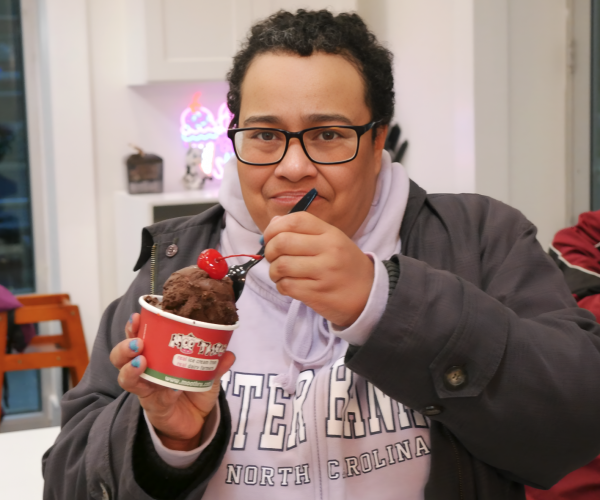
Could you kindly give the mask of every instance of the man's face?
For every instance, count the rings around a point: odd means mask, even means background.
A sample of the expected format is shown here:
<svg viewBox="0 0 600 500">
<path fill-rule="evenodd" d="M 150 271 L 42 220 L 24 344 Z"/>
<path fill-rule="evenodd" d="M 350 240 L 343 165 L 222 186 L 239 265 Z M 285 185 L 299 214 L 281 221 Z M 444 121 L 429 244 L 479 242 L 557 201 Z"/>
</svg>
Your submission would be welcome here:
<svg viewBox="0 0 600 500">
<path fill-rule="evenodd" d="M 339 125 L 365 125 L 371 121 L 371 113 L 365 102 L 365 90 L 361 75 L 354 65 L 341 56 L 318 53 L 308 57 L 285 54 L 268 53 L 256 57 L 250 65 L 242 85 L 239 127 L 264 127 L 284 129 L 293 132 L 316 126 Z M 238 161 L 238 171 L 245 203 L 255 223 L 263 232 L 274 216 L 286 214 L 307 191 L 315 187 L 319 194 L 309 209 L 312 214 L 333 225 L 352 237 L 368 214 L 374 194 L 386 129 L 380 130 L 374 143 L 371 130 L 360 138 L 360 147 L 356 158 L 350 162 L 337 165 L 321 165 L 310 162 L 297 139 L 291 140 L 285 157 L 277 165 L 261 166 L 247 165 Z"/>
</svg>

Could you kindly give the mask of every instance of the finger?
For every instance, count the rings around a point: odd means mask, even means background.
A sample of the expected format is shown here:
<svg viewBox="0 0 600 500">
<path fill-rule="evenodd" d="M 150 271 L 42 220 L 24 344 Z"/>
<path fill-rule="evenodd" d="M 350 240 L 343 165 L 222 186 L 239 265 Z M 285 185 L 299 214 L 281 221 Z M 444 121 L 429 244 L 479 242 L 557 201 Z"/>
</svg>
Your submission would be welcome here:
<svg viewBox="0 0 600 500">
<path fill-rule="evenodd" d="M 236 359 L 235 355 L 230 351 L 226 351 L 221 358 L 215 371 L 215 380 L 219 381 L 225 373 L 230 370 L 232 366 Z"/>
<path fill-rule="evenodd" d="M 269 268 L 269 274 L 270 278 L 274 283 L 278 283 L 282 279 L 287 278 L 291 278 L 311 280 L 316 280 L 321 278 L 326 271 L 323 267 L 323 259 L 319 256 L 287 256 L 283 255 L 272 262 Z"/>
<path fill-rule="evenodd" d="M 120 370 L 118 378 L 119 385 L 126 391 L 143 398 L 148 396 L 160 387 L 139 377 L 145 370 L 147 366 L 147 362 L 144 356 L 140 355 L 124 365 Z"/>
<path fill-rule="evenodd" d="M 324 234 L 331 226 L 317 217 L 307 212 L 298 212 L 295 213 L 277 217 L 272 220 L 265 230 L 263 235 L 266 244 L 278 234 L 283 232 L 287 232 L 314 235 Z"/>
<path fill-rule="evenodd" d="M 125 327 L 125 331 L 127 338 L 131 338 L 136 337 L 139 329 L 140 319 L 140 314 L 134 312 L 130 317 Z"/>
<path fill-rule="evenodd" d="M 324 283 L 319 280 L 299 278 L 285 277 L 276 282 L 276 287 L 281 295 L 288 296 L 300 301 L 308 305 L 320 294 L 327 292 L 328 290 L 323 287 Z"/>
<path fill-rule="evenodd" d="M 234 354 L 230 351 L 226 351 L 221 358 L 215 371 L 215 375 L 212 387 L 209 391 L 201 393 L 189 393 L 188 396 L 198 409 L 202 411 L 206 415 L 212 410 L 219 393 L 221 386 L 221 379 L 231 368 L 236 359 Z"/>
<path fill-rule="evenodd" d="M 282 255 L 303 256 L 314 256 L 326 250 L 324 243 L 324 238 L 319 236 L 287 232 L 282 232 L 273 237 L 266 246 L 265 251 L 265 257 L 267 261 L 272 262 Z"/>
<path fill-rule="evenodd" d="M 117 369 L 121 369 L 124 365 L 143 352 L 144 342 L 141 338 L 134 338 L 130 339 L 126 339 L 122 341 L 113 348 L 110 354 L 110 361 Z"/>
</svg>

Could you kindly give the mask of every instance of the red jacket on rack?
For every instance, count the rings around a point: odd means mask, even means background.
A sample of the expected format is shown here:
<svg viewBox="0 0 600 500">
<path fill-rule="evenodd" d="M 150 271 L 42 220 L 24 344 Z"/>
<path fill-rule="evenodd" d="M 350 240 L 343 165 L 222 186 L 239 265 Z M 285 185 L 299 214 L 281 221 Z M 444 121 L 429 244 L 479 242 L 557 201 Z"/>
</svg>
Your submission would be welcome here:
<svg viewBox="0 0 600 500">
<path fill-rule="evenodd" d="M 549 252 L 563 272 L 566 280 L 579 306 L 592 312 L 600 323 L 600 210 L 581 214 L 577 226 L 563 229 L 556 234 Z M 576 470 L 565 477 L 549 490 L 540 490 L 526 487 L 527 500 L 588 500 L 594 498 L 600 498 L 600 456 L 585 466 Z"/>
</svg>

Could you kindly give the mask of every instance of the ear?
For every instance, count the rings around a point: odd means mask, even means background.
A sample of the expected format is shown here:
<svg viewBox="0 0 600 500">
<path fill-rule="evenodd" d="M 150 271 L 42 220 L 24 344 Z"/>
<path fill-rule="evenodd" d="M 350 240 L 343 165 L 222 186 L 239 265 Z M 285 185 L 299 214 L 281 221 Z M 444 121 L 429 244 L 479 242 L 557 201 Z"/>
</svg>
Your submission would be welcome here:
<svg viewBox="0 0 600 500">
<path fill-rule="evenodd" d="M 374 146 L 376 150 L 382 150 L 384 146 L 388 133 L 389 125 L 384 125 L 377 128 L 375 132 L 374 142 Z"/>
<path fill-rule="evenodd" d="M 373 139 L 373 146 L 375 174 L 378 175 L 381 167 L 381 158 L 388 132 L 389 125 L 385 125 L 377 128 L 375 137 Z"/>
</svg>

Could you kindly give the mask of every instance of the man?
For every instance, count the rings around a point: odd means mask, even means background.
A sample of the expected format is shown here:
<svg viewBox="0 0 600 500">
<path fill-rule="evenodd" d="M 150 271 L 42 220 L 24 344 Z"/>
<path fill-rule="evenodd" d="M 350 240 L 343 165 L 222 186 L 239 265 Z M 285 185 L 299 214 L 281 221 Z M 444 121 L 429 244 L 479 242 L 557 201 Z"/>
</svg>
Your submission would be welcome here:
<svg viewBox="0 0 600 500">
<path fill-rule="evenodd" d="M 577 308 L 559 273 L 535 239 L 535 228 L 518 212 L 498 202 L 475 195 L 429 195 L 409 181 L 403 168 L 382 151 L 386 129 L 394 111 L 391 54 L 380 46 L 357 15 L 299 11 L 294 15 L 283 11 L 254 26 L 229 75 L 228 104 L 234 115 L 231 132 L 238 163 L 228 165 L 218 207 L 198 216 L 160 223 L 144 230 L 139 275 L 126 294 L 106 309 L 85 379 L 64 397 L 62 434 L 45 458 L 46 498 L 186 498 L 285 498 L 524 499 L 524 483 L 547 487 L 600 452 L 600 436 L 590 432 L 599 416 L 600 329 L 590 314 Z M 172 271 L 194 263 L 200 250 L 219 247 L 223 254 L 253 253 L 259 246 L 263 234 L 267 258 L 252 270 L 239 302 L 240 326 L 229 345 L 230 353 L 223 357 L 219 371 L 221 390 L 198 394 L 161 388 L 139 378 L 146 366 L 142 339 L 135 339 L 139 315 L 130 316 L 123 339 L 122 327 L 151 283 L 159 289 Z M 314 186 L 320 194 L 307 213 L 285 215 L 298 199 Z"/>
</svg>

